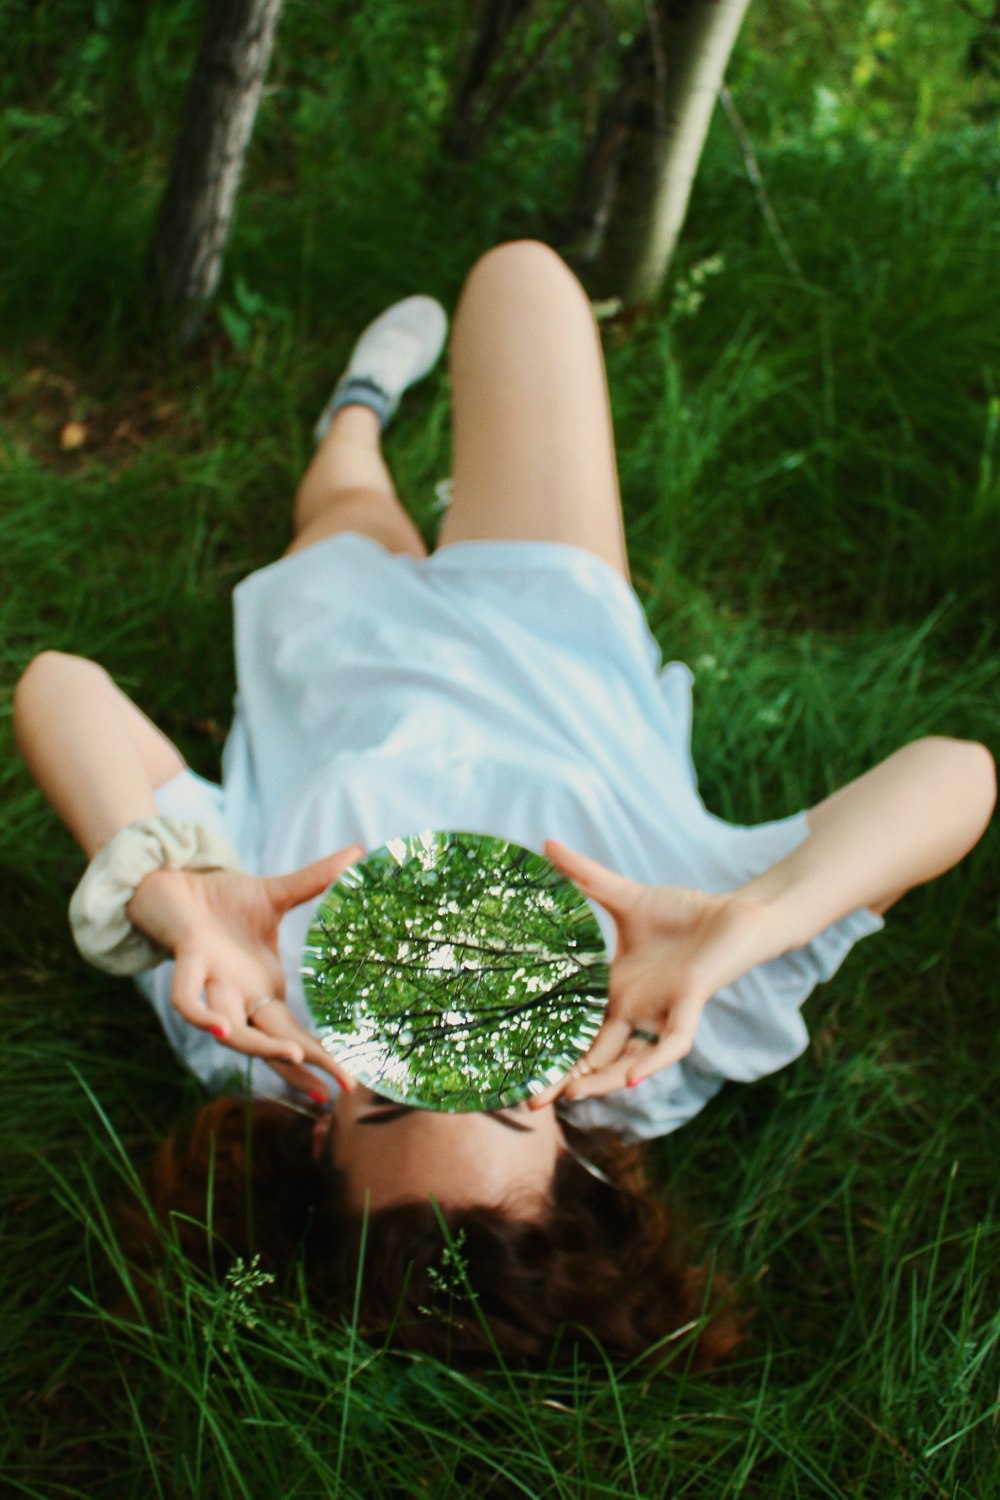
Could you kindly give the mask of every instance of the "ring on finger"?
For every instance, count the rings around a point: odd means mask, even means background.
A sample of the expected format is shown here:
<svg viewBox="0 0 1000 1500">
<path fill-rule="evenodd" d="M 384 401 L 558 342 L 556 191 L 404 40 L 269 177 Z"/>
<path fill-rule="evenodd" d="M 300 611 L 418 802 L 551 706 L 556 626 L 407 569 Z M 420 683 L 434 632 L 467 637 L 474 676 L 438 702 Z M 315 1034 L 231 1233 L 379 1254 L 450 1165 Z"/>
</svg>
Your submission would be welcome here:
<svg viewBox="0 0 1000 1500">
<path fill-rule="evenodd" d="M 646 1042 L 651 1045 L 659 1044 L 660 1038 L 658 1034 L 648 1029 L 636 1027 L 632 1029 L 630 1036 L 630 1040 L 640 1040 Z"/>
<path fill-rule="evenodd" d="M 255 1014 L 265 1006 L 271 1003 L 278 1003 L 276 997 L 272 996 L 263 996 L 255 1001 L 247 1008 L 246 1015 L 247 1022 L 252 1024 L 252 1020 Z"/>
</svg>

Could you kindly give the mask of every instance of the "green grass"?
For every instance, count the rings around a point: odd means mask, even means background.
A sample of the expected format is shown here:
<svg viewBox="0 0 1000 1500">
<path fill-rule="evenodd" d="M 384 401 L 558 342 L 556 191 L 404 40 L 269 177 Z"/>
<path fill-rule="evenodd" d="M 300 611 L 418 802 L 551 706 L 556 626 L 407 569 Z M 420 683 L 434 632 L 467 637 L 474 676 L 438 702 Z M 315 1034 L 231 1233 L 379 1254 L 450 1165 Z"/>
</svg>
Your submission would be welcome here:
<svg viewBox="0 0 1000 1500">
<path fill-rule="evenodd" d="M 198 25 L 198 7 L 81 4 L 8 6 L 0 25 L 10 55 L 0 149 L 0 734 L 0 895 L 4 1247 L 0 1262 L 4 1338 L 2 1492 L 42 1497 L 513 1496 L 983 1497 L 1000 1492 L 996 1144 L 998 885 L 995 833 L 955 871 L 905 901 L 808 1006 L 812 1045 L 792 1067 L 751 1087 L 730 1086 L 692 1124 L 656 1146 L 661 1172 L 757 1308 L 749 1341 L 729 1373 L 711 1382 L 668 1373 L 631 1379 L 606 1370 L 473 1377 L 324 1328 L 299 1300 L 245 1319 L 254 1299 L 183 1276 L 163 1327 L 102 1309 L 108 1262 L 119 1259 L 109 1202 L 178 1114 L 199 1100 L 134 991 L 85 969 L 69 942 L 64 911 L 80 860 L 15 761 L 9 733 L 10 689 L 33 652 L 54 645 L 100 658 L 206 775 L 216 774 L 233 691 L 228 594 L 236 579 L 280 550 L 312 420 L 363 321 L 394 297 L 422 288 L 453 304 L 468 263 L 491 242 L 541 223 L 577 160 L 572 109 L 530 90 L 475 168 L 427 173 L 455 46 L 442 11 L 289 6 L 215 318 L 198 348 L 182 360 L 159 345 L 143 311 L 140 261 Z M 969 735 L 1000 748 L 996 567 L 1000 345 L 995 317 L 997 139 L 955 80 L 950 114 L 943 61 L 927 129 L 897 101 L 888 117 L 860 88 L 839 131 L 819 130 L 790 80 L 843 82 L 869 42 L 850 31 L 828 75 L 815 37 L 810 64 L 763 47 L 773 6 L 755 22 L 738 100 L 754 133 L 768 190 L 804 276 L 788 276 L 763 225 L 724 122 L 714 124 L 675 276 L 719 252 L 726 262 L 689 318 L 672 282 L 653 315 L 604 334 L 636 583 L 663 651 L 696 666 L 695 757 L 708 806 L 747 822 L 801 807 L 907 739 L 926 733 Z M 386 446 L 402 493 L 430 536 L 434 481 L 449 473 L 448 386 L 440 372 L 406 399 Z M 71 419 L 88 428 L 83 448 L 63 452 L 58 435 Z"/>
</svg>

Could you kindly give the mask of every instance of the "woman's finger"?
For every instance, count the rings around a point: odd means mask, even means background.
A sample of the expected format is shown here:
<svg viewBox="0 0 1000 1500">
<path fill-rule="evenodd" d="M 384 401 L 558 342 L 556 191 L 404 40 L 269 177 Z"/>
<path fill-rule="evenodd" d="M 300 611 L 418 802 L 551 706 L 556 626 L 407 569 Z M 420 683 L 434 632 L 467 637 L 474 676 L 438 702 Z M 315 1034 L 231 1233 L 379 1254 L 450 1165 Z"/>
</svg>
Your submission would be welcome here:
<svg viewBox="0 0 1000 1500">
<path fill-rule="evenodd" d="M 599 1031 L 593 1043 L 581 1060 L 585 1071 L 591 1072 L 605 1067 L 618 1058 L 624 1051 L 632 1034 L 632 1022 L 621 1017 L 606 1015 Z"/>
<path fill-rule="evenodd" d="M 224 1044 L 246 1056 L 257 1056 L 267 1059 L 278 1059 L 300 1066 L 304 1060 L 303 1048 L 296 1041 L 280 1037 L 272 1038 L 259 1028 L 248 1024 L 245 1012 L 245 998 L 239 990 L 216 981 L 209 980 L 205 987 L 205 996 L 209 1009 L 220 1028 L 212 1032 Z"/>
<path fill-rule="evenodd" d="M 610 1042 L 602 1063 L 596 1067 L 593 1061 L 597 1045 L 571 1069 L 569 1073 L 554 1089 L 545 1092 L 553 1096 L 560 1094 L 569 1101 L 599 1096 L 627 1087 L 633 1087 L 657 1071 L 687 1054 L 693 1042 L 693 1024 L 684 1028 L 672 1028 L 668 1035 L 660 1037 L 656 1023 L 651 1023 L 650 1028 L 635 1028 L 629 1023 L 617 1022 L 615 1027 L 626 1026 L 626 1034 L 623 1040 L 619 1029 L 613 1035 L 618 1051 L 612 1049 Z M 547 1101 L 546 1095 L 540 1095 L 530 1102 L 533 1108 Z"/>
<path fill-rule="evenodd" d="M 632 1062 L 632 1056 L 623 1054 L 607 1066 L 596 1070 L 584 1071 L 575 1076 L 571 1076 L 563 1093 L 565 1099 L 572 1101 L 603 1095 L 626 1087 L 628 1070 Z"/>
<path fill-rule="evenodd" d="M 328 1085 L 305 1065 L 294 1065 L 277 1060 L 269 1059 L 268 1064 L 288 1086 L 301 1092 L 317 1105 L 322 1106 L 330 1104 L 331 1096 Z"/>
<path fill-rule="evenodd" d="M 247 1056 L 259 1056 L 268 1061 L 281 1060 L 297 1065 L 304 1064 L 304 1051 L 298 1043 L 282 1039 L 269 1037 L 258 1029 L 244 1023 L 233 1027 L 225 1039 L 225 1044 Z"/>
<path fill-rule="evenodd" d="M 555 840 L 549 839 L 544 844 L 545 855 L 556 868 L 574 882 L 587 895 L 593 898 L 614 915 L 626 910 L 642 888 L 639 884 L 624 877 L 594 860 L 573 850 Z"/>
<path fill-rule="evenodd" d="M 540 1109 L 555 1101 L 563 1092 L 572 1075 L 569 1071 L 555 1082 L 549 1085 L 539 1093 L 531 1096 L 527 1101 L 527 1109 L 532 1110 Z"/>
<path fill-rule="evenodd" d="M 627 1070 L 626 1083 L 628 1087 L 634 1087 L 656 1072 L 686 1056 L 691 1050 L 694 1039 L 694 1030 L 686 1027 L 679 1027 L 666 1034 L 656 1046 L 652 1047 L 643 1055 L 628 1060 L 630 1064 Z"/>
<path fill-rule="evenodd" d="M 688 994 L 677 999 L 657 1029 L 660 1033 L 658 1040 L 633 1060 L 627 1079 L 628 1086 L 633 1087 L 654 1073 L 686 1056 L 692 1049 L 705 1001 L 698 994 Z"/>
<path fill-rule="evenodd" d="M 221 1022 L 227 1032 L 244 1020 L 244 1012 L 241 993 L 237 988 L 218 979 L 207 979 L 204 988 L 205 1001 L 211 1014 Z"/>
<path fill-rule="evenodd" d="M 171 1002 L 180 1015 L 192 1025 L 202 1030 L 212 1030 L 217 1024 L 213 1019 L 203 996 L 206 968 L 203 960 L 197 953 L 179 952 L 176 956 L 171 995 Z"/>
<path fill-rule="evenodd" d="M 577 1084 L 606 1069 L 624 1055 L 632 1034 L 631 1024 L 623 1019 L 614 1017 L 606 1019 L 589 1051 L 576 1062 L 562 1078 L 529 1100 L 528 1109 L 540 1109 L 562 1095 L 569 1097 L 579 1097 L 573 1091 Z M 631 1054 L 625 1061 L 632 1061 Z"/>
<path fill-rule="evenodd" d="M 587 1053 L 575 1063 L 561 1079 L 530 1099 L 527 1106 L 531 1109 L 540 1109 L 568 1090 L 569 1086 L 600 1069 L 605 1068 L 623 1054 L 632 1034 L 632 1024 L 620 1017 L 606 1017 L 595 1039 Z"/>
<path fill-rule="evenodd" d="M 361 845 L 355 844 L 282 876 L 268 877 L 265 881 L 268 893 L 279 912 L 283 913 L 304 902 L 322 894 L 337 880 L 343 871 L 362 857 L 364 851 Z"/>
<path fill-rule="evenodd" d="M 274 1038 L 295 1042 L 301 1048 L 304 1062 L 324 1070 L 344 1089 L 350 1091 L 355 1085 L 352 1076 L 327 1053 L 319 1039 L 300 1025 L 286 1004 L 270 1003 L 255 1010 L 252 1019 L 252 1027 Z"/>
<path fill-rule="evenodd" d="M 577 1065 L 571 1074 L 566 1094 L 569 1099 L 588 1097 L 609 1092 L 626 1086 L 632 1066 L 640 1059 L 644 1060 L 650 1054 L 651 1045 L 658 1041 L 658 1030 L 635 1028 L 630 1022 L 616 1021 L 614 1034 L 615 1050 L 609 1045 L 601 1062 L 595 1062 L 596 1045 Z M 623 1037 L 621 1027 L 626 1029 Z"/>
<path fill-rule="evenodd" d="M 356 1087 L 356 1082 L 352 1075 L 336 1060 L 329 1054 L 318 1040 L 313 1038 L 305 1049 L 306 1057 L 311 1063 L 327 1072 L 345 1091 L 350 1092 Z"/>
</svg>

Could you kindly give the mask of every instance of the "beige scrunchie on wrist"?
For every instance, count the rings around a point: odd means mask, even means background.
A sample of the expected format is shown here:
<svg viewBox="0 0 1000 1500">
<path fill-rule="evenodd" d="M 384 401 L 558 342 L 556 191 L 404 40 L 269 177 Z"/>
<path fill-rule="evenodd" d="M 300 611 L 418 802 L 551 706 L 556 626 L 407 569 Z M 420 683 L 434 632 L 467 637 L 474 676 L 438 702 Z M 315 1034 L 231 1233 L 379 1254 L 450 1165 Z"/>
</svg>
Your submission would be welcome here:
<svg viewBox="0 0 1000 1500">
<path fill-rule="evenodd" d="M 126 914 L 127 905 L 145 876 L 159 869 L 240 870 L 239 860 L 226 839 L 198 824 L 191 824 L 172 817 L 154 817 L 124 826 L 92 859 L 70 902 L 69 917 L 74 941 L 83 958 L 109 974 L 131 975 L 152 967 L 172 956 L 132 925 Z"/>
</svg>

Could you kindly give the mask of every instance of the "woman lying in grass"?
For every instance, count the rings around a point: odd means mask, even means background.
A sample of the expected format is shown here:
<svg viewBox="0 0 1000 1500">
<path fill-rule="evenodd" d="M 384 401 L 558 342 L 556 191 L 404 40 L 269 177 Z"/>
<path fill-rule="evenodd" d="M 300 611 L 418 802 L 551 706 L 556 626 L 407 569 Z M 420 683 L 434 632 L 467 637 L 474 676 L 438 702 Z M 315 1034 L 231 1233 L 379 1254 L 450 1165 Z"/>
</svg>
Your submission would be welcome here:
<svg viewBox="0 0 1000 1500">
<path fill-rule="evenodd" d="M 404 389 L 430 370 L 445 340 L 445 314 L 430 298 L 407 298 L 366 329 L 317 427 L 318 448 L 295 499 L 294 538 L 284 558 L 248 577 L 235 591 L 238 700 L 219 789 L 187 770 L 177 751 L 93 662 L 45 652 L 25 671 L 14 700 L 18 744 L 40 786 L 92 862 L 72 906 L 80 951 L 112 973 L 137 973 L 179 1055 L 215 1093 L 228 1087 L 241 1054 L 254 1098 L 234 1091 L 204 1106 L 190 1131 L 165 1142 L 151 1171 L 150 1200 L 194 1258 L 220 1275 L 234 1256 L 255 1253 L 280 1278 L 303 1256 L 311 1292 L 333 1315 L 351 1313 L 363 1233 L 362 1329 L 456 1358 L 501 1352 L 542 1361 L 595 1337 L 613 1357 L 632 1360 L 694 1322 L 697 1338 L 668 1345 L 707 1367 L 738 1341 L 738 1321 L 716 1287 L 706 1306 L 705 1275 L 676 1249 L 667 1208 L 644 1184 L 640 1142 L 682 1126 L 730 1079 L 751 1080 L 783 1066 L 806 1047 L 801 1003 L 906 891 L 952 867 L 983 833 L 994 802 L 993 762 L 982 745 L 939 737 L 914 742 L 807 812 L 753 827 L 731 826 L 704 809 L 690 760 L 690 672 L 661 662 L 628 576 L 606 383 L 597 329 L 583 289 L 556 254 L 534 241 L 496 247 L 476 264 L 463 290 L 450 348 L 454 411 L 453 498 L 432 557 L 396 498 L 379 441 Z M 406 1110 L 354 1085 L 312 1033 L 298 973 L 303 938 L 319 895 L 362 850 L 424 827 L 495 834 L 545 852 L 600 905 L 606 935 L 617 938 L 605 1022 L 589 1053 L 562 1082 L 518 1109 L 469 1115 Z"/>
</svg>

